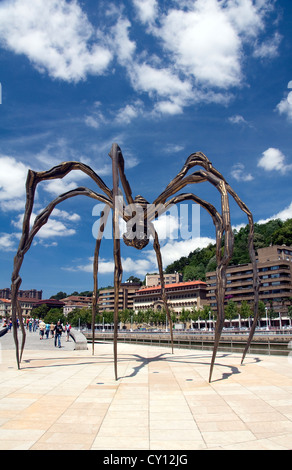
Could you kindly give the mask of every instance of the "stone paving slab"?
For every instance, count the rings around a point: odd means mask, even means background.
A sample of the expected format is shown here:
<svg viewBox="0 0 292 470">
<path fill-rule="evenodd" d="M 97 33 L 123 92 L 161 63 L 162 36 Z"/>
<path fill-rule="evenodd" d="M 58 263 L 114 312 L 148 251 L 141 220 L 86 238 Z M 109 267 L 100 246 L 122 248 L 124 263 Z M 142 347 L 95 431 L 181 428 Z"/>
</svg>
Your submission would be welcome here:
<svg viewBox="0 0 292 470">
<path fill-rule="evenodd" d="M 65 335 L 62 341 L 62 349 L 55 348 L 50 340 L 39 340 L 37 336 L 33 337 L 25 350 L 21 369 L 17 370 L 12 337 L 5 335 L 0 341 L 0 450 L 122 450 L 137 451 L 174 450 L 181 451 L 204 450 L 292 450 L 292 365 L 288 357 L 248 355 L 243 366 L 240 366 L 240 355 L 218 352 L 211 385 L 208 381 L 211 352 L 175 349 L 173 355 L 168 348 L 118 343 L 118 381 L 114 381 L 113 352 L 112 344 L 96 343 L 93 357 L 90 344 L 88 350 L 73 350 L 73 344 L 65 344 Z"/>
</svg>

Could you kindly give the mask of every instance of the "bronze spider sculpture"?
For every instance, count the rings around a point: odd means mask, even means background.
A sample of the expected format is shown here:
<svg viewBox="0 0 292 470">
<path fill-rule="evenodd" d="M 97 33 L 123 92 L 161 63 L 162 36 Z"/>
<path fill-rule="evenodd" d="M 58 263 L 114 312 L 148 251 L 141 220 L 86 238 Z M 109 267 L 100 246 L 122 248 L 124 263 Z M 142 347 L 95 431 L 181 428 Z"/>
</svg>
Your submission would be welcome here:
<svg viewBox="0 0 292 470">
<path fill-rule="evenodd" d="M 164 282 L 162 260 L 158 235 L 152 222 L 157 217 L 158 205 L 160 214 L 172 205 L 187 201 L 191 201 L 203 207 L 211 216 L 216 230 L 216 258 L 217 262 L 216 277 L 216 288 L 217 314 L 214 343 L 209 375 L 210 382 L 225 318 L 224 307 L 226 284 L 226 270 L 233 253 L 234 239 L 230 219 L 229 194 L 233 197 L 241 210 L 247 214 L 249 225 L 249 252 L 253 268 L 254 310 L 254 320 L 242 358 L 241 364 L 247 352 L 257 324 L 259 280 L 257 271 L 254 244 L 254 226 L 251 212 L 205 155 L 200 152 L 193 153 L 187 159 L 182 169 L 150 206 L 142 196 L 133 197 L 130 186 L 125 175 L 123 155 L 118 145 L 114 143 L 109 154 L 112 160 L 113 190 L 109 189 L 100 177 L 88 166 L 80 162 L 64 162 L 48 171 L 40 172 L 29 170 L 26 183 L 26 203 L 24 215 L 22 235 L 14 261 L 14 267 L 12 275 L 12 318 L 17 364 L 19 369 L 25 344 L 25 333 L 20 305 L 18 299 L 18 293 L 22 280 L 19 274 L 25 255 L 29 249 L 35 236 L 42 226 L 46 224 L 54 208 L 67 198 L 83 195 L 105 203 L 104 210 L 100 221 L 93 262 L 93 278 L 94 286 L 92 316 L 92 354 L 94 354 L 95 328 L 95 318 L 97 309 L 98 273 L 98 260 L 101 241 L 110 210 L 113 210 L 114 278 L 115 306 L 114 311 L 114 364 L 115 380 L 117 378 L 118 298 L 119 289 L 122 278 L 122 267 L 120 249 L 119 216 L 125 220 L 127 229 L 123 236 L 125 244 L 140 250 L 149 244 L 150 235 L 153 237 L 153 245 L 156 255 L 161 282 L 161 294 L 169 322 L 172 350 L 173 352 L 173 341 L 172 322 L 168 305 Z M 90 177 L 105 194 L 100 194 L 85 187 L 79 187 L 58 196 L 37 216 L 31 228 L 30 222 L 37 185 L 42 181 L 64 177 L 73 170 L 80 170 Z M 215 186 L 221 195 L 221 213 L 216 210 L 214 206 L 192 193 L 175 194 L 189 184 L 207 182 Z M 17 333 L 17 317 L 22 329 L 22 342 L 20 352 Z M 199 170 L 187 176 L 188 171 L 195 166 L 202 166 Z M 124 192 L 124 196 L 119 185 L 120 181 Z"/>
</svg>

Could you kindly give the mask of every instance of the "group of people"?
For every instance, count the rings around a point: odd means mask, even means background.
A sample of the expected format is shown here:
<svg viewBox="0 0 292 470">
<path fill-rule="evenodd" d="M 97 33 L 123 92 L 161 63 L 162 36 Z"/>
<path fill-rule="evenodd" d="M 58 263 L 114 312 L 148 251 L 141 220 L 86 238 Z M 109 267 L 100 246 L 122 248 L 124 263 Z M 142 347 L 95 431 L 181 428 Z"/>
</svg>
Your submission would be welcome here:
<svg viewBox="0 0 292 470">
<path fill-rule="evenodd" d="M 32 332 L 36 332 L 39 328 L 40 340 L 43 340 L 45 336 L 48 340 L 50 335 L 55 341 L 55 346 L 61 348 L 61 336 L 64 331 L 66 334 L 66 341 L 68 342 L 70 337 L 71 325 L 67 322 L 64 327 L 60 320 L 56 324 L 52 322 L 51 324 L 46 323 L 41 319 L 26 318 L 26 329 Z M 7 323 L 5 318 L 4 320 L 3 327 L 7 327 L 10 332 L 12 328 L 12 322 L 10 319 Z M 17 318 L 17 327 L 19 327 L 19 322 Z"/>
<path fill-rule="evenodd" d="M 69 341 L 70 335 L 71 325 L 67 322 L 65 326 L 63 326 L 60 320 L 55 324 L 53 323 L 49 324 L 44 322 L 40 319 L 39 326 L 40 336 L 40 340 L 42 340 L 46 334 L 47 339 L 49 338 L 49 334 L 51 333 L 51 337 L 56 339 L 55 340 L 55 348 L 58 344 L 59 349 L 61 346 L 61 336 L 64 331 L 66 334 L 66 341 Z"/>
</svg>

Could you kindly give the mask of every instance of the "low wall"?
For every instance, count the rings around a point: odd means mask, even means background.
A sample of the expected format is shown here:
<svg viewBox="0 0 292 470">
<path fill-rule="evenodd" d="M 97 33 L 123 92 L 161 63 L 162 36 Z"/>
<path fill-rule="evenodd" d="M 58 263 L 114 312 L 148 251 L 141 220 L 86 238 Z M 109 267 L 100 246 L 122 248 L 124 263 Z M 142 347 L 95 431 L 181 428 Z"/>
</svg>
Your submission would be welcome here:
<svg viewBox="0 0 292 470">
<path fill-rule="evenodd" d="M 70 336 L 71 336 L 75 343 L 74 350 L 87 350 L 88 348 L 87 343 L 87 339 L 84 335 L 83 333 L 76 329 L 72 328 L 71 328 L 70 332 Z"/>
<path fill-rule="evenodd" d="M 254 336 L 248 353 L 257 354 L 281 355 L 286 356 L 291 353 L 292 345 L 292 335 L 267 335 L 262 334 Z M 193 334 L 181 333 L 174 333 L 173 338 L 174 346 L 178 348 L 208 350 L 213 350 L 214 340 L 214 334 L 200 333 Z M 118 342 L 124 342 L 138 344 L 147 344 L 155 346 L 171 346 L 170 333 L 144 333 L 126 332 L 128 333 L 118 332 Z M 235 352 L 243 353 L 249 335 L 232 334 L 222 334 L 218 349 L 222 351 Z M 105 333 L 95 332 L 95 342 L 102 341 L 102 342 L 113 341 L 113 333 Z M 92 342 L 92 335 L 88 332 L 86 335 L 88 342 Z"/>
<path fill-rule="evenodd" d="M 5 335 L 8 331 L 8 327 L 6 327 L 0 330 L 0 337 Z"/>
</svg>

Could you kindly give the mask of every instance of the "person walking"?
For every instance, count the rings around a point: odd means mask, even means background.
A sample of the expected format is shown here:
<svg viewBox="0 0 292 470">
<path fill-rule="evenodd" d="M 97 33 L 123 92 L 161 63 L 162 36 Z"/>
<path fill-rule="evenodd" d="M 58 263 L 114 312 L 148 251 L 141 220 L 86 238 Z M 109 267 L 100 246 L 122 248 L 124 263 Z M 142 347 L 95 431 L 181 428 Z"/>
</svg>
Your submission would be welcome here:
<svg viewBox="0 0 292 470">
<path fill-rule="evenodd" d="M 39 324 L 40 338 L 41 341 L 44 337 L 44 334 L 46 329 L 46 325 L 43 321 L 42 319 Z"/>
<path fill-rule="evenodd" d="M 54 325 L 53 321 L 50 326 L 51 337 L 53 338 L 54 336 L 55 323 Z"/>
<path fill-rule="evenodd" d="M 50 328 L 50 324 L 48 323 L 46 323 L 46 327 L 45 332 L 47 340 L 49 337 Z"/>
<path fill-rule="evenodd" d="M 68 342 L 70 337 L 70 335 L 71 325 L 67 322 L 65 326 L 66 336 L 66 342 Z"/>
<path fill-rule="evenodd" d="M 57 343 L 58 343 L 58 347 L 61 348 L 61 336 L 63 331 L 63 327 L 60 320 L 59 320 L 55 326 L 54 330 L 55 334 L 55 347 L 57 347 Z"/>
</svg>

